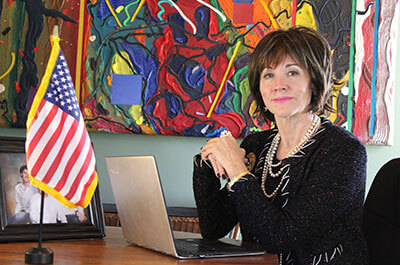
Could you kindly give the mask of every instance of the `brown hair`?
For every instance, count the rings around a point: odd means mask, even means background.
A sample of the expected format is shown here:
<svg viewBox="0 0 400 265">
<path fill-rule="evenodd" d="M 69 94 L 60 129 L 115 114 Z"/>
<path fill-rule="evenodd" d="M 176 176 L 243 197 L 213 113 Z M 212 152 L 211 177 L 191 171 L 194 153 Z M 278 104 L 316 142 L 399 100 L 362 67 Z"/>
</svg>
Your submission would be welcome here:
<svg viewBox="0 0 400 265">
<path fill-rule="evenodd" d="M 269 121 L 275 121 L 273 114 L 266 109 L 260 91 L 260 75 L 264 68 L 268 66 L 276 66 L 289 55 L 295 61 L 309 73 L 311 80 L 311 98 L 309 110 L 315 113 L 321 113 L 325 110 L 332 111 L 327 101 L 331 95 L 331 91 L 333 84 L 331 53 L 329 44 L 321 34 L 313 29 L 302 26 L 298 26 L 290 29 L 273 31 L 266 35 L 258 44 L 250 58 L 248 73 L 250 88 L 257 104 L 257 111 L 261 111 Z"/>
<path fill-rule="evenodd" d="M 27 166 L 26 165 L 22 165 L 19 170 L 19 172 L 21 175 L 26 168 L 27 170 Z"/>
</svg>

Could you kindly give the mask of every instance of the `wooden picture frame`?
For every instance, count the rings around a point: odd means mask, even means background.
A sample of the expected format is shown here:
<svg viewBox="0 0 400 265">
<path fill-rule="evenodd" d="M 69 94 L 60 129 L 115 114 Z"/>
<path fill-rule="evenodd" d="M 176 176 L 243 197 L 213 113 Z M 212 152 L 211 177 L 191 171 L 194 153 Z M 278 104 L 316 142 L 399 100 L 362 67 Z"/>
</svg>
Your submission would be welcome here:
<svg viewBox="0 0 400 265">
<path fill-rule="evenodd" d="M 17 202 L 16 201 L 17 185 L 21 185 L 22 177 L 22 165 L 26 165 L 25 146 L 25 138 L 9 137 L 0 137 L 0 243 L 30 241 L 37 241 L 39 233 L 39 225 L 34 223 L 30 217 L 34 214 L 29 214 L 27 219 L 21 218 L 16 221 Z M 43 226 L 43 240 L 59 240 L 101 238 L 105 237 L 105 229 L 103 209 L 100 197 L 99 189 L 97 188 L 88 207 L 84 209 L 79 209 L 82 218 L 77 218 L 75 223 L 73 219 L 64 217 L 72 217 L 66 212 L 56 212 L 66 214 L 64 216 L 57 214 L 57 222 L 45 223 Z M 58 217 L 62 216 L 62 222 Z M 22 211 L 23 215 L 26 212 Z M 60 204 L 63 207 L 67 208 Z"/>
</svg>

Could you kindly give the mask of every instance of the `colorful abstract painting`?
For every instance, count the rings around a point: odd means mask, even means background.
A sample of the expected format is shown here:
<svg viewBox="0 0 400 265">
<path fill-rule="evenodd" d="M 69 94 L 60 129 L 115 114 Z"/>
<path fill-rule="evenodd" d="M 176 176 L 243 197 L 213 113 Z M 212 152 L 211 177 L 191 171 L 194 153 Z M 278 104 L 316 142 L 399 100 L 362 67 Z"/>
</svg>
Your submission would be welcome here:
<svg viewBox="0 0 400 265">
<path fill-rule="evenodd" d="M 394 113 L 393 109 L 394 69 L 399 8 L 398 0 L 370 1 L 358 0 L 320 1 L 272 0 L 81 0 L 80 5 L 71 1 L 59 1 L 58 7 L 51 7 L 48 0 L 45 4 L 47 8 L 57 9 L 79 22 L 79 26 L 62 24 L 62 40 L 69 42 L 60 46 L 70 45 L 74 50 L 68 56 L 70 68 L 76 69 L 76 86 L 87 127 L 92 130 L 121 133 L 174 135 L 212 137 L 227 129 L 238 139 L 256 131 L 271 127 L 255 110 L 255 104 L 249 90 L 247 67 L 249 57 L 260 39 L 270 31 L 300 25 L 311 27 L 322 33 L 330 44 L 334 60 L 334 73 L 336 79 L 344 81 L 343 87 L 339 87 L 331 102 L 336 112 L 327 115 L 331 121 L 352 131 L 366 144 L 388 145 L 392 143 Z M 1 114 L 0 127 L 18 127 L 20 118 L 15 111 L 15 99 L 19 92 L 16 84 L 19 80 L 22 55 L 18 52 L 24 43 L 27 16 L 24 7 L 25 1 L 0 1 L 0 31 L 10 28 L 8 33 L 0 35 L 0 54 L 7 63 L 0 65 L 0 89 Z M 54 19 L 49 18 L 44 24 L 43 43 L 47 43 Z M 48 54 L 38 55 L 36 59 L 39 78 L 43 68 L 40 64 Z M 17 56 L 13 67 L 11 61 L 11 51 Z M 379 15 L 376 23 L 375 12 Z"/>
<path fill-rule="evenodd" d="M 0 0 L 0 114 L 0 127 L 26 128 L 26 118 L 30 107 L 30 103 L 35 94 L 46 67 L 45 63 L 48 61 L 51 49 L 49 37 L 53 30 L 54 25 L 58 25 L 60 37 L 62 38 L 61 44 L 66 55 L 73 79 L 75 76 L 75 67 L 77 64 L 76 56 L 78 31 L 78 25 L 71 23 L 72 20 L 79 21 L 79 16 L 80 4 L 73 0 L 54 1 L 30 0 Z M 71 19 L 71 21 L 64 21 L 61 17 Z"/>
<path fill-rule="evenodd" d="M 399 46 L 397 34 L 400 19 L 399 15 L 400 9 L 398 0 L 388 1 L 378 1 L 375 3 L 380 3 L 380 11 L 378 19 L 374 8 L 368 8 L 369 3 L 365 1 L 357 0 L 357 10 L 368 9 L 362 16 L 358 16 L 355 30 L 358 34 L 356 36 L 356 55 L 355 59 L 356 65 L 354 73 L 355 100 L 354 113 L 354 121 L 352 130 L 364 143 L 378 145 L 392 145 L 394 136 L 394 97 L 396 65 L 396 51 Z"/>
</svg>

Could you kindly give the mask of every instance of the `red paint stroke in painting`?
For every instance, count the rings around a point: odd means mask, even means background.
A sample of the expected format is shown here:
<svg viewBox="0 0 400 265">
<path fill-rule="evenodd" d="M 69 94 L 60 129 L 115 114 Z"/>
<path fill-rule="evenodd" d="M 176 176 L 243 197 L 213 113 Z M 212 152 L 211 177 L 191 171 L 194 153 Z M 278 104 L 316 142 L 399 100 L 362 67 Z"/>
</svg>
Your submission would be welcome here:
<svg viewBox="0 0 400 265">
<path fill-rule="evenodd" d="M 340 117 L 341 118 L 337 124 L 340 125 L 345 118 L 340 112 L 338 114 Z"/>
<path fill-rule="evenodd" d="M 39 45 L 35 48 L 34 49 L 34 53 L 36 53 L 36 52 L 40 47 L 40 45 Z"/>
<path fill-rule="evenodd" d="M 15 88 L 17 92 L 20 92 L 21 89 L 17 81 L 15 81 Z"/>
<path fill-rule="evenodd" d="M 65 15 L 66 15 L 68 11 L 68 9 L 66 9 L 61 12 Z M 66 22 L 66 24 L 68 27 L 69 29 L 71 26 L 70 22 Z"/>
</svg>

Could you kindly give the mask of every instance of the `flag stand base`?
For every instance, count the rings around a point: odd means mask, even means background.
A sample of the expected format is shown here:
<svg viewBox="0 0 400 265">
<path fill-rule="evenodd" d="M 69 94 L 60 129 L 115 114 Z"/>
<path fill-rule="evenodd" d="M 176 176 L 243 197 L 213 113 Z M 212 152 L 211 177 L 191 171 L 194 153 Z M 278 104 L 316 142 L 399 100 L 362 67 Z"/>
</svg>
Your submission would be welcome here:
<svg viewBox="0 0 400 265">
<path fill-rule="evenodd" d="M 54 255 L 52 250 L 50 248 L 44 247 L 30 247 L 25 253 L 25 264 L 53 264 L 53 259 Z"/>
</svg>

